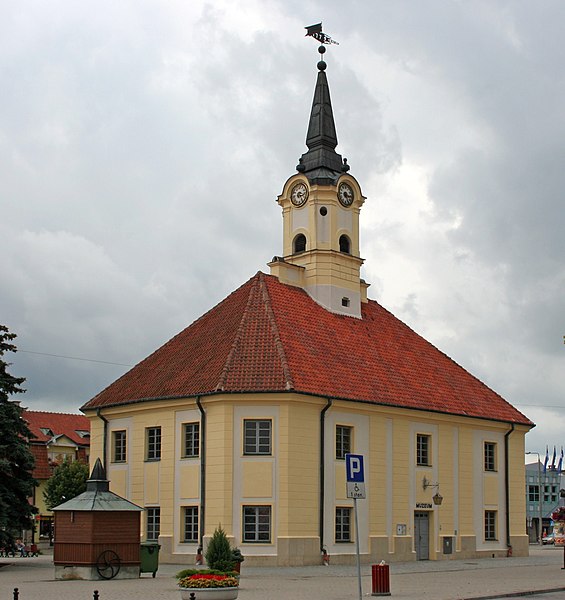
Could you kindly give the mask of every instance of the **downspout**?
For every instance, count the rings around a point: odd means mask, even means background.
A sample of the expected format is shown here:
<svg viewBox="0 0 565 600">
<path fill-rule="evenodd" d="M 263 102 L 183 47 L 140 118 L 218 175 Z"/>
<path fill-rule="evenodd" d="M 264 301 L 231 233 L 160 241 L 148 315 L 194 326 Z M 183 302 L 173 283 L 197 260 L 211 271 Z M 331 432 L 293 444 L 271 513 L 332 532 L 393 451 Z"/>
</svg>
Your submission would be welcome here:
<svg viewBox="0 0 565 600">
<path fill-rule="evenodd" d="M 102 460 L 104 469 L 107 474 L 107 440 L 108 420 L 103 416 L 101 412 L 101 408 L 96 408 L 96 416 L 102 420 L 104 424 L 103 441 L 103 453 Z"/>
<path fill-rule="evenodd" d="M 200 515 L 199 538 L 199 554 L 202 554 L 203 548 L 203 541 L 205 530 L 205 515 L 206 473 L 206 413 L 203 408 L 200 400 L 200 396 L 196 396 L 196 402 L 201 414 L 200 439 Z"/>
<path fill-rule="evenodd" d="M 320 495 L 319 518 L 319 528 L 320 548 L 322 555 L 326 556 L 327 552 L 324 546 L 324 514 L 325 492 L 325 415 L 327 411 L 332 405 L 332 400 L 327 397 L 327 403 L 320 413 Z"/>
<path fill-rule="evenodd" d="M 509 486 L 509 456 L 508 451 L 509 441 L 509 437 L 515 429 L 515 424 L 511 423 L 511 428 L 505 435 L 504 439 L 505 461 L 505 509 L 506 531 L 506 539 L 508 556 L 512 556 L 512 550 L 510 534 L 510 509 Z"/>
</svg>

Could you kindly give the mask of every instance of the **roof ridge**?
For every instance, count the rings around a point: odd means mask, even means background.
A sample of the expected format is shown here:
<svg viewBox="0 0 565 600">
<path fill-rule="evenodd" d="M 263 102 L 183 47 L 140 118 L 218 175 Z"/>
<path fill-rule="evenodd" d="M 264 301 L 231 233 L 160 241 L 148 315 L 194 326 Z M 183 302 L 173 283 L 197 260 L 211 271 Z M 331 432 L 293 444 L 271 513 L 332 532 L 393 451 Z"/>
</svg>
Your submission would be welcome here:
<svg viewBox="0 0 565 600">
<path fill-rule="evenodd" d="M 42 414 L 51 415 L 76 416 L 86 418 L 83 414 L 77 413 L 69 413 L 56 411 L 34 410 L 27 408 L 24 409 L 24 414 L 27 413 Z"/>
<path fill-rule="evenodd" d="M 246 319 L 248 315 L 250 306 L 254 297 L 254 293 L 257 287 L 257 275 L 252 279 L 252 283 L 248 298 L 244 309 L 235 335 L 225 362 L 217 384 L 214 391 L 218 392 L 223 391 L 230 369 L 231 364 L 236 352 L 245 327 Z"/>
<path fill-rule="evenodd" d="M 273 333 L 274 346 L 281 362 L 285 385 L 285 389 L 290 390 L 294 388 L 289 366 L 280 336 L 273 309 L 272 310 L 271 300 L 265 280 L 266 275 L 259 270 L 252 279 L 252 284 L 246 305 L 243 311 L 240 323 L 224 365 L 217 385 L 214 391 L 219 392 L 224 391 L 225 386 L 232 364 L 248 322 L 251 317 L 251 307 L 255 304 L 256 300 L 262 300 L 261 304 Z"/>
<path fill-rule="evenodd" d="M 274 342 L 281 361 L 285 383 L 285 387 L 288 391 L 294 389 L 294 384 L 291 373 L 289 364 L 285 353 L 283 344 L 281 340 L 279 330 L 271 303 L 271 299 L 266 281 L 266 276 L 260 270 L 258 273 L 263 298 L 265 302 L 264 305 L 270 322 L 271 322 L 274 332 Z"/>
</svg>

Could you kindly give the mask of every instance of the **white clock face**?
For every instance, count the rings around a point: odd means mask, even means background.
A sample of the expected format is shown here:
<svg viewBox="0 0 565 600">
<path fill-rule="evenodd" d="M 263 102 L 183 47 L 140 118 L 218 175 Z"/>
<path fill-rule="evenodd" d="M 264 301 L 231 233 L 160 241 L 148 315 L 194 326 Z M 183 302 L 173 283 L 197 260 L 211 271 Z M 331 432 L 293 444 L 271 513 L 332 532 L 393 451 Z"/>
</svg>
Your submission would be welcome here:
<svg viewBox="0 0 565 600">
<path fill-rule="evenodd" d="M 345 183 L 340 183 L 338 190 L 338 198 L 340 202 L 343 206 L 348 207 L 353 203 L 354 197 L 354 193 L 352 188 L 349 184 Z"/>
<path fill-rule="evenodd" d="M 304 205 L 308 197 L 308 187 L 302 182 L 298 182 L 300 183 L 295 184 L 291 191 L 290 197 L 292 204 L 298 207 Z"/>
</svg>

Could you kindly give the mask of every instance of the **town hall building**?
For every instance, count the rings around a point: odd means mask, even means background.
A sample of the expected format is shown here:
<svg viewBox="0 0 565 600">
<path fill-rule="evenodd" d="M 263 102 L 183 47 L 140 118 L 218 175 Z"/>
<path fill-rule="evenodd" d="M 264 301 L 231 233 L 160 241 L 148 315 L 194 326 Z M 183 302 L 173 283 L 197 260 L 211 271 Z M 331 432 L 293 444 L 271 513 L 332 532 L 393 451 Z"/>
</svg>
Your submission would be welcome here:
<svg viewBox="0 0 565 600">
<path fill-rule="evenodd" d="M 190 564 L 220 523 L 251 565 L 312 565 L 331 555 L 332 563 L 352 563 L 355 556 L 354 502 L 346 493 L 345 454 L 352 453 L 364 456 L 366 498 L 357 501 L 362 562 L 455 559 L 528 554 L 523 466 L 525 435 L 534 424 L 504 399 L 366 295 L 369 286 L 361 277 L 359 221 L 365 197 L 346 160 L 336 152 L 337 139 L 324 60 L 320 59 L 304 154 L 278 197 L 283 223 L 283 252 L 269 263 L 270 275 L 260 272 L 82 407 L 91 422 L 91 456 L 102 460 L 113 492 L 144 508 L 142 537 L 161 543 L 160 561 Z"/>
</svg>

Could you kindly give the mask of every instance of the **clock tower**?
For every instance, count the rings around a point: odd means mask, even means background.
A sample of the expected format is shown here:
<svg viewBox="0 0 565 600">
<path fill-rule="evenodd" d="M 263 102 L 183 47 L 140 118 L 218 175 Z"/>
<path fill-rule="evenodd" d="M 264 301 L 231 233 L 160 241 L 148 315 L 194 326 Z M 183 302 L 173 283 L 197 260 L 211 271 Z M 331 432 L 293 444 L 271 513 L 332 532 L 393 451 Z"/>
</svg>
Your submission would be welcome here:
<svg viewBox="0 0 565 600">
<path fill-rule="evenodd" d="M 319 304 L 331 312 L 361 318 L 361 302 L 367 302 L 367 284 L 359 277 L 363 260 L 359 255 L 359 213 L 365 199 L 358 182 L 349 172 L 349 164 L 336 152 L 337 138 L 324 60 L 319 60 L 318 73 L 306 139 L 308 151 L 303 154 L 296 168 L 297 173 L 289 178 L 277 200 L 283 212 L 283 257 L 276 256 L 269 265 L 272 274 L 285 284 L 301 287 Z M 318 50 L 322 56 L 326 49 L 322 44 Z"/>
</svg>

